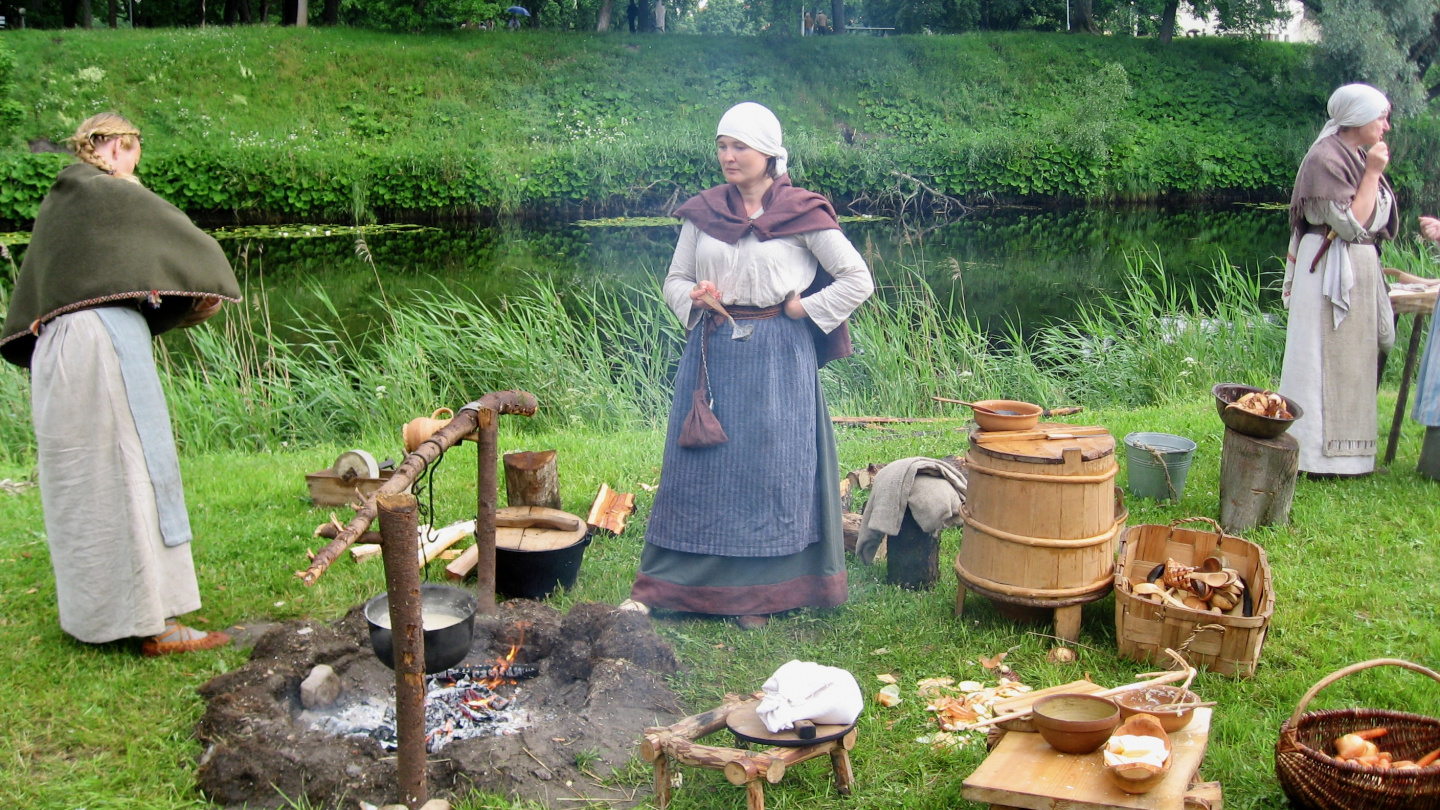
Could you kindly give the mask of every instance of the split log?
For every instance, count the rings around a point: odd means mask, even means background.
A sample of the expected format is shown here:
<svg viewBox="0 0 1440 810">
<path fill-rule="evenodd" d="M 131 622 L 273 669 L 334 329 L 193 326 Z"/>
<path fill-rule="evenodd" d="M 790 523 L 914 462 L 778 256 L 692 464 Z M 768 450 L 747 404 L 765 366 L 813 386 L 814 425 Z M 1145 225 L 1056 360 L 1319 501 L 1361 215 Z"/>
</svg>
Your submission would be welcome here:
<svg viewBox="0 0 1440 810">
<path fill-rule="evenodd" d="M 626 517 L 635 511 L 635 496 L 631 493 L 620 493 L 610 489 L 603 481 L 586 519 L 588 525 L 597 529 L 605 529 L 618 536 L 624 532 Z"/>
<path fill-rule="evenodd" d="M 1255 526 L 1282 525 L 1287 523 L 1294 495 L 1298 470 L 1299 449 L 1297 440 L 1287 433 L 1273 439 L 1262 439 L 1244 435 L 1226 427 L 1223 442 L 1220 481 L 1220 523 L 1228 531 L 1239 533 Z"/>
<path fill-rule="evenodd" d="M 417 502 L 413 495 L 401 493 L 382 493 L 375 498 L 381 530 L 387 591 L 391 621 L 396 695 L 397 779 L 401 801 L 413 809 L 427 801 L 425 720 L 424 649 L 421 588 L 415 553 L 418 543 Z"/>
<path fill-rule="evenodd" d="M 491 392 L 463 407 L 453 420 L 407 456 L 391 478 L 377 490 L 377 495 L 400 493 L 412 485 L 417 476 L 447 450 L 480 427 L 483 420 L 493 429 L 494 415 L 509 414 L 533 416 L 538 407 L 534 396 L 524 391 Z M 372 496 L 364 501 L 354 517 L 340 534 L 316 555 L 309 568 L 296 574 L 307 585 L 313 585 L 336 559 L 368 528 L 376 515 L 376 497 Z M 490 515 L 491 525 L 490 538 L 493 545 L 493 509 Z M 494 473 L 492 469 L 491 478 L 493 486 Z"/>
<path fill-rule="evenodd" d="M 858 542 L 858 536 L 863 518 L 860 513 L 850 512 L 843 512 L 842 517 L 842 522 L 845 550 L 850 553 L 855 553 Z"/>
<path fill-rule="evenodd" d="M 508 506 L 541 506 L 560 510 L 562 506 L 558 475 L 557 454 L 554 450 L 505 454 L 503 458 Z"/>
<path fill-rule="evenodd" d="M 925 532 L 915 521 L 907 506 L 898 535 L 888 538 L 887 583 L 911 590 L 922 590 L 931 588 L 939 580 L 939 565 L 940 533 Z"/>
</svg>

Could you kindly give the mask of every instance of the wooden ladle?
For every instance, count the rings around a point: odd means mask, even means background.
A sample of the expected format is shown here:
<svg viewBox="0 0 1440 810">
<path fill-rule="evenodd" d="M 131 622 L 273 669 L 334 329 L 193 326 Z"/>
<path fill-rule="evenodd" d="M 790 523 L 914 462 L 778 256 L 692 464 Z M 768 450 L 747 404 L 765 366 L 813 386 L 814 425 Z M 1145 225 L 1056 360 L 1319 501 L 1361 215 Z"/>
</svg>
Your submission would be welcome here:
<svg viewBox="0 0 1440 810">
<path fill-rule="evenodd" d="M 976 411 L 993 415 L 1006 416 L 1016 416 L 1021 415 L 1017 412 L 1012 410 L 1003 410 L 991 409 L 971 402 L 954 399 L 944 398 L 937 396 L 932 396 L 933 400 L 947 403 L 964 405 L 971 408 Z"/>
</svg>

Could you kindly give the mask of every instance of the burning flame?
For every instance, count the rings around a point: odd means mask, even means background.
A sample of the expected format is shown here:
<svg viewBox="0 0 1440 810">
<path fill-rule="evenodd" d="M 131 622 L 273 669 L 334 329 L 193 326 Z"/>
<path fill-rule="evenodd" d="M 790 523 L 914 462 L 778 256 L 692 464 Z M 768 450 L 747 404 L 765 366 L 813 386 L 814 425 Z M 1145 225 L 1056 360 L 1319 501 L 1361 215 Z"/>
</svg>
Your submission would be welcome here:
<svg viewBox="0 0 1440 810">
<path fill-rule="evenodd" d="M 469 690 L 463 704 L 470 708 L 488 710 L 493 702 L 500 697 L 495 690 L 501 685 L 517 683 L 515 679 L 506 677 L 505 673 L 509 670 L 524 642 L 525 634 L 530 622 L 521 622 L 516 625 L 520 631 L 519 639 L 513 644 L 505 656 L 497 658 L 492 666 L 492 676 L 479 684 L 491 693 L 486 695 L 477 690 Z"/>
</svg>

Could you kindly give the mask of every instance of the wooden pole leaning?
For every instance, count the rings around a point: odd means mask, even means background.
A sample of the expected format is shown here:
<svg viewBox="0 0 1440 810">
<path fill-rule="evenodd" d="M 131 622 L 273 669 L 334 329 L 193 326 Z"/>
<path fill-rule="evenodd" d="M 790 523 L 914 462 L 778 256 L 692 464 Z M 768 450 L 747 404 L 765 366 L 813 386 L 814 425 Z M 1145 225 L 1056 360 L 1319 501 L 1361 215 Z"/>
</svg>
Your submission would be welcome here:
<svg viewBox="0 0 1440 810">
<path fill-rule="evenodd" d="M 477 614 L 490 615 L 496 612 L 495 586 L 496 580 L 496 513 L 498 497 L 497 457 L 498 453 L 498 431 L 495 411 L 481 407 L 477 412 L 478 445 L 477 458 L 477 512 L 475 538 L 477 553 L 476 571 Z"/>
<path fill-rule="evenodd" d="M 376 499 L 382 539 L 382 553 L 391 623 L 395 680 L 397 751 L 397 778 L 401 802 L 414 810 L 427 801 L 425 720 L 424 649 L 422 605 L 418 559 L 415 552 L 418 541 L 418 511 L 415 496 L 404 493 L 380 493 Z"/>
<path fill-rule="evenodd" d="M 377 490 L 376 495 L 400 493 L 412 485 L 417 477 L 447 450 L 477 431 L 482 411 L 490 414 L 489 421 L 492 429 L 495 415 L 511 414 L 533 416 L 539 407 L 535 397 L 528 392 L 512 390 L 489 393 L 462 408 L 446 426 L 438 431 L 407 456 L 391 478 Z M 363 501 L 355 516 L 331 542 L 317 553 L 308 568 L 296 574 L 307 585 L 313 585 L 336 559 L 369 527 L 376 516 L 375 496 Z M 493 512 L 491 513 L 490 530 L 493 543 Z M 477 539 L 481 530 L 477 525 Z"/>
</svg>

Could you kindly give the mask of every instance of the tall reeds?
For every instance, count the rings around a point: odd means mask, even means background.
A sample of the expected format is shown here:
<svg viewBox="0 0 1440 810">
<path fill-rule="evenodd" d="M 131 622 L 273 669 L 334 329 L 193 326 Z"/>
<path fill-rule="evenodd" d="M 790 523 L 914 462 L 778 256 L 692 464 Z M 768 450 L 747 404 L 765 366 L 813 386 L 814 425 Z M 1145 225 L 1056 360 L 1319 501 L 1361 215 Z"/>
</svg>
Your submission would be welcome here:
<svg viewBox="0 0 1440 810">
<path fill-rule="evenodd" d="M 523 424 L 549 428 L 577 425 L 600 430 L 662 426 L 671 401 L 671 382 L 685 335 L 654 288 L 599 291 L 560 289 L 548 282 L 494 305 L 444 288 L 387 299 L 380 325 L 358 336 L 332 326 L 346 320 L 320 286 L 310 291 L 328 317 L 311 319 L 284 340 L 271 329 L 267 293 L 258 274 L 247 282 L 247 305 L 227 310 L 204 326 L 168 335 L 159 363 L 179 441 L 187 451 L 232 447 L 256 449 L 393 434 L 403 422 L 441 406 L 456 407 L 488 391 L 522 387 L 538 396 L 541 412 Z M 821 371 L 834 413 L 913 416 L 943 413 L 930 396 L 1019 398 L 1048 404 L 1145 405 L 1203 393 L 1218 380 L 1275 386 L 1283 353 L 1284 328 L 1266 304 L 1258 275 L 1217 260 L 1206 295 L 1172 280 L 1156 254 L 1132 255 L 1124 292 L 1083 308 L 1072 322 L 1045 324 L 1025 338 L 1015 325 L 1003 336 L 986 334 L 958 303 L 941 301 L 924 279 L 923 257 L 917 257 L 905 283 L 881 289 L 851 320 L 856 354 Z M 28 411 L 28 382 L 22 371 L 0 369 L 0 458 L 16 463 L 34 454 Z"/>
</svg>

